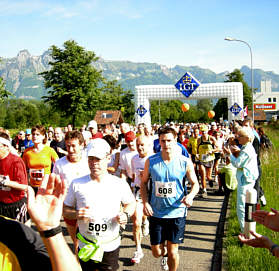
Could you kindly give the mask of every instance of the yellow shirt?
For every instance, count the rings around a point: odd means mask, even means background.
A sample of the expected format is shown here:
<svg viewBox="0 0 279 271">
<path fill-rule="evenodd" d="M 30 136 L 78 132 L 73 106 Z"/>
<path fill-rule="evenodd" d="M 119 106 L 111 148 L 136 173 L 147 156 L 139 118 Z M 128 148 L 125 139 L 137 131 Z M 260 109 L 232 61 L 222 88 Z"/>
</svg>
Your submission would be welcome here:
<svg viewBox="0 0 279 271">
<path fill-rule="evenodd" d="M 50 147 L 45 145 L 43 149 L 39 152 L 35 152 L 33 147 L 26 149 L 22 157 L 27 169 L 29 169 L 30 182 L 31 186 L 38 187 L 40 186 L 43 179 L 43 176 L 47 174 L 49 175 L 51 172 L 51 164 L 53 163 L 59 158 L 57 154 L 54 149 Z"/>
<path fill-rule="evenodd" d="M 198 138 L 192 137 L 190 137 L 188 142 L 187 147 L 189 147 L 190 150 L 191 148 L 191 154 L 196 155 L 197 153 L 197 146 L 198 146 L 197 144 Z"/>
</svg>

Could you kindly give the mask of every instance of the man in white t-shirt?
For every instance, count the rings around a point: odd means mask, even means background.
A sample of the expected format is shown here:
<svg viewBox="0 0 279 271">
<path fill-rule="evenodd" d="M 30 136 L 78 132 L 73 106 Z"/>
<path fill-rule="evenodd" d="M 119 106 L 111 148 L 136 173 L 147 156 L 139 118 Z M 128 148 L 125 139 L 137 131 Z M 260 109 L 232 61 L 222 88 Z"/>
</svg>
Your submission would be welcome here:
<svg viewBox="0 0 279 271">
<path fill-rule="evenodd" d="M 135 199 L 127 183 L 119 178 L 115 176 L 108 174 L 107 165 L 110 159 L 110 145 L 103 139 L 95 139 L 90 145 L 88 152 L 88 163 L 90 170 L 90 174 L 74 180 L 72 182 L 65 200 L 63 214 L 69 219 L 77 219 L 79 230 L 77 236 L 79 240 L 79 257 L 82 270 L 117 270 L 119 266 L 118 264 L 120 241 L 119 229 L 121 224 L 126 224 L 128 217 L 134 213 L 135 209 Z M 121 204 L 123 207 L 121 212 L 120 208 Z"/>
<path fill-rule="evenodd" d="M 87 156 L 83 154 L 84 140 L 82 133 L 76 130 L 72 131 L 66 133 L 65 138 L 65 142 L 67 150 L 67 156 L 65 156 L 56 161 L 54 165 L 53 172 L 59 175 L 61 179 L 65 181 L 67 187 L 69 187 L 73 179 L 88 175 L 90 172 L 88 165 Z M 64 218 L 65 224 L 66 222 L 67 229 L 74 243 L 75 250 L 77 253 L 78 244 L 76 236 L 77 224 L 76 219 L 72 220 Z"/>
<path fill-rule="evenodd" d="M 147 217 L 143 213 L 143 206 L 141 197 L 140 193 L 140 189 L 141 179 L 145 164 L 145 162 L 149 156 L 153 154 L 153 149 L 150 145 L 149 137 L 143 135 L 139 135 L 136 140 L 136 145 L 138 153 L 132 159 L 132 170 L 133 174 L 132 185 L 132 189 L 136 199 L 136 211 L 132 217 L 133 225 L 133 233 L 134 239 L 136 246 L 136 250 L 131 261 L 133 263 L 139 263 L 141 259 L 144 255 L 141 246 L 142 235 L 147 236 L 149 233 L 149 223 Z M 143 226 L 143 231 L 142 228 L 142 224 Z"/>
<path fill-rule="evenodd" d="M 127 147 L 123 150 L 120 153 L 120 159 L 119 166 L 121 171 L 120 172 L 120 178 L 127 180 L 128 184 L 131 185 L 131 183 L 133 175 L 131 161 L 132 161 L 132 157 L 137 154 L 136 147 L 136 136 L 134 132 L 132 131 L 130 131 L 125 134 L 125 141 L 127 145 Z"/>
</svg>

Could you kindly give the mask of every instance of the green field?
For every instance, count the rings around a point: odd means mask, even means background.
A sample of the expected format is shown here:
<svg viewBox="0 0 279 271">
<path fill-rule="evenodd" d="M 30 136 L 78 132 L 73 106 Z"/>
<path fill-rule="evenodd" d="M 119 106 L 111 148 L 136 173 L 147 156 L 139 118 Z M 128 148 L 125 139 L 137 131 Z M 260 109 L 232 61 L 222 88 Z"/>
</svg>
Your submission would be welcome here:
<svg viewBox="0 0 279 271">
<path fill-rule="evenodd" d="M 223 266 L 224 270 L 233 271 L 249 271 L 247 270 L 260 271 L 279 270 L 279 259 L 272 256 L 267 249 L 259 248 L 254 248 L 246 246 L 242 246 L 238 240 L 237 235 L 239 234 L 240 230 L 237 219 L 236 212 L 236 191 L 231 195 L 227 219 L 227 223 L 225 231 L 224 246 L 224 253 Z M 261 185 L 264 190 L 267 202 L 266 206 L 261 208 L 269 211 L 271 207 L 279 210 L 279 131 L 278 127 L 268 127 L 264 127 L 266 133 L 270 138 L 274 144 L 274 148 L 267 152 L 263 153 L 261 158 L 262 164 L 262 172 Z M 260 234 L 268 236 L 275 243 L 279 244 L 279 232 L 275 233 L 261 225 L 257 225 L 256 231 Z"/>
</svg>

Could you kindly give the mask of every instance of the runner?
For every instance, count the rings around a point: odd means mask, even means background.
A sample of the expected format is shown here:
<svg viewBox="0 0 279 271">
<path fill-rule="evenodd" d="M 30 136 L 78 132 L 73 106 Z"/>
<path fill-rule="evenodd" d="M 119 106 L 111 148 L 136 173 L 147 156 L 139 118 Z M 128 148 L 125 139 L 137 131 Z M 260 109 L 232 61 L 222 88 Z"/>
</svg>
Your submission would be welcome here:
<svg viewBox="0 0 279 271">
<path fill-rule="evenodd" d="M 162 151 L 148 158 L 146 162 L 141 184 L 141 192 L 144 208 L 144 213 L 150 217 L 150 233 L 151 247 L 153 256 L 157 258 L 162 256 L 161 266 L 163 270 L 169 270 L 173 271 L 177 270 L 179 263 L 179 259 L 178 248 L 180 243 L 183 243 L 185 226 L 186 222 L 187 208 L 192 205 L 194 197 L 198 193 L 199 187 L 193 165 L 190 159 L 180 154 L 175 151 L 176 141 L 177 134 L 174 129 L 167 127 L 159 131 L 159 138 Z M 187 189 L 183 182 L 185 175 L 191 184 L 191 192 L 187 194 Z M 149 180 L 151 181 L 150 190 L 150 202 L 148 199 L 147 185 Z M 167 240 L 166 248 L 164 245 Z"/>
<path fill-rule="evenodd" d="M 90 172 L 86 155 L 83 155 L 84 140 L 81 132 L 75 130 L 66 133 L 65 138 L 65 142 L 67 150 L 67 156 L 65 156 L 56 161 L 53 170 L 54 173 L 60 175 L 60 177 L 65 183 L 68 189 L 73 179 L 88 175 Z M 76 236 L 77 225 L 77 221 L 64 218 L 67 228 L 68 232 L 70 235 L 74 243 L 75 252 L 77 253 L 78 244 Z"/>
<path fill-rule="evenodd" d="M 70 186 L 69 191 L 64 202 L 64 216 L 70 219 L 78 219 L 79 232 L 77 236 L 79 240 L 79 256 L 81 265 L 83 271 L 90 270 L 117 270 L 119 266 L 118 261 L 119 256 L 120 238 L 119 232 L 120 224 L 126 224 L 129 216 L 133 214 L 135 210 L 135 199 L 127 183 L 115 176 L 108 174 L 107 169 L 107 165 L 110 159 L 110 145 L 103 139 L 96 139 L 91 143 L 91 147 L 88 151 L 88 162 L 91 174 L 74 180 L 73 180 Z M 121 205 L 123 205 L 122 211 L 119 210 Z"/>
<path fill-rule="evenodd" d="M 24 163 L 21 158 L 11 153 L 10 150 L 11 145 L 9 136 L 5 132 L 0 132 L 0 215 L 8 217 L 24 223 L 28 220 L 27 211 L 27 205 L 26 207 L 27 200 L 25 196 L 25 190 L 27 190 L 27 176 L 25 167 Z"/>
<path fill-rule="evenodd" d="M 201 182 L 202 188 L 201 193 L 201 197 L 205 198 L 207 197 L 206 180 L 207 179 L 210 187 L 213 187 L 212 170 L 214 162 L 215 156 L 214 152 L 219 150 L 218 149 L 216 145 L 216 141 L 214 137 L 209 135 L 208 132 L 208 127 L 205 125 L 201 125 L 200 129 L 202 133 L 201 138 L 200 136 L 197 143 L 198 145 L 197 150 L 199 161 L 199 170 L 201 177 Z"/>
<path fill-rule="evenodd" d="M 120 172 L 120 178 L 124 179 L 127 181 L 129 185 L 131 185 L 132 177 L 133 177 L 131 161 L 132 161 L 132 157 L 137 154 L 136 147 L 136 136 L 134 132 L 132 131 L 130 131 L 125 134 L 125 141 L 127 145 L 127 147 L 123 150 L 120 153 L 120 162 L 119 166 L 121 171 Z"/>
<path fill-rule="evenodd" d="M 38 125 L 33 127 L 31 131 L 32 135 L 32 141 L 34 142 L 34 146 L 29 148 L 25 150 L 22 158 L 25 164 L 29 174 L 30 181 L 30 185 L 37 191 L 38 187 L 40 187 L 42 183 L 43 179 L 45 175 L 49 175 L 51 172 L 51 164 L 58 160 L 58 156 L 54 150 L 50 147 L 45 145 L 47 140 L 46 133 L 44 126 Z"/>
<path fill-rule="evenodd" d="M 136 250 L 132 259 L 131 258 L 131 262 L 138 264 L 144 255 L 142 250 L 141 245 L 142 236 L 147 236 L 149 233 L 149 222 L 147 218 L 143 213 L 143 206 L 141 197 L 140 192 L 140 187 L 141 179 L 144 168 L 145 162 L 151 153 L 153 154 L 152 148 L 150 146 L 150 142 L 148 137 L 141 135 L 139 135 L 136 140 L 136 144 L 138 153 L 132 159 L 132 168 L 133 176 L 132 185 L 132 189 L 136 199 L 136 211 L 132 217 L 133 225 L 133 233 L 134 239 L 136 246 Z"/>
</svg>

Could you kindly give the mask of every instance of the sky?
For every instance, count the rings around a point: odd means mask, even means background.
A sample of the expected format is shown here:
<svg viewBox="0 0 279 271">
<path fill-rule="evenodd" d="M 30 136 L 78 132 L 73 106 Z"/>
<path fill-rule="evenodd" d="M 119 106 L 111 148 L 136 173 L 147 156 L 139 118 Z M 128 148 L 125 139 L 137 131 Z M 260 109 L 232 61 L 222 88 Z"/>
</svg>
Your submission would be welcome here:
<svg viewBox="0 0 279 271">
<path fill-rule="evenodd" d="M 68 40 L 74 40 L 87 50 L 94 51 L 96 55 L 106 60 L 114 60 L 157 63 L 171 67 L 176 65 L 189 66 L 198 66 L 218 73 L 226 71 L 230 72 L 245 65 L 251 67 L 251 58 L 249 48 L 245 43 L 236 41 L 225 41 L 224 37 L 230 37 L 247 42 L 250 46 L 252 51 L 253 68 L 279 73 L 279 0 L 257 0 L 131 0 L 85 0 L 81 1 L 67 0 L 0 0 L 0 58 L 15 57 L 20 50 L 27 49 L 31 55 L 37 56 L 42 54 L 53 45 L 63 48 L 63 43 Z"/>
</svg>

